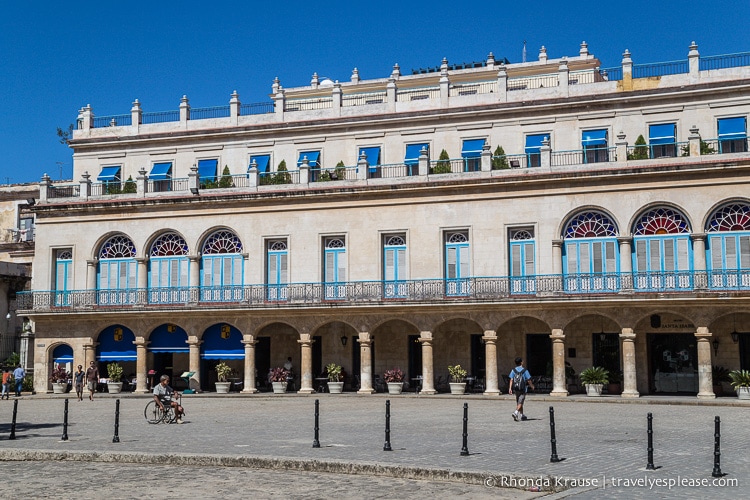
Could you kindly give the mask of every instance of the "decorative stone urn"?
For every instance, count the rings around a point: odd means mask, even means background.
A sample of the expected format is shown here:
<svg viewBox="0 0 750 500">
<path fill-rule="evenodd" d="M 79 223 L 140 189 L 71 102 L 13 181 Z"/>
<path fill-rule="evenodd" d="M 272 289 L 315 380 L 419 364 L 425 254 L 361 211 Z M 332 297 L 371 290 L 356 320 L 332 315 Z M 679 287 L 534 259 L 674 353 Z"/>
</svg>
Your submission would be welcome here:
<svg viewBox="0 0 750 500">
<path fill-rule="evenodd" d="M 403 382 L 388 382 L 387 385 L 389 394 L 401 394 L 403 389 Z"/>
<path fill-rule="evenodd" d="M 287 383 L 288 382 L 279 382 L 273 381 L 275 382 L 272 382 L 273 393 L 276 394 L 282 394 L 286 393 Z"/>
<path fill-rule="evenodd" d="M 736 388 L 738 399 L 745 400 L 750 400 L 750 387 L 744 386 L 740 386 Z"/>
<path fill-rule="evenodd" d="M 121 393 L 123 383 L 121 382 L 108 382 L 107 384 L 108 392 L 112 394 L 116 394 Z"/>
<path fill-rule="evenodd" d="M 231 382 L 217 382 L 215 383 L 216 387 L 216 392 L 219 394 L 225 394 L 229 393 Z"/>
<path fill-rule="evenodd" d="M 63 394 L 67 392 L 67 386 L 68 386 L 67 382 L 60 382 L 62 383 L 53 382 L 52 385 L 53 390 L 53 394 Z"/>
<path fill-rule="evenodd" d="M 343 392 L 343 388 L 344 382 L 336 382 L 328 381 L 327 386 L 328 384 L 328 387 L 329 393 L 334 394 L 340 394 Z"/>
<path fill-rule="evenodd" d="M 460 395 L 465 394 L 466 384 L 466 382 L 450 382 L 449 384 L 450 386 L 451 394 L 456 394 Z"/>
<path fill-rule="evenodd" d="M 585 384 L 586 389 L 587 393 L 587 396 L 597 397 L 602 395 L 604 384 Z"/>
</svg>

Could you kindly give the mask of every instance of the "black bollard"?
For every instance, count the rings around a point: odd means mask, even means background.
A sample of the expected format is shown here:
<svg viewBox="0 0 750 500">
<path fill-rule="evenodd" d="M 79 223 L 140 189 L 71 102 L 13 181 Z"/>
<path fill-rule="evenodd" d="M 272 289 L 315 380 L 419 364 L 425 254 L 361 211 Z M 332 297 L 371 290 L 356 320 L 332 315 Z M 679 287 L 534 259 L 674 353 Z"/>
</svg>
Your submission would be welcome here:
<svg viewBox="0 0 750 500">
<path fill-rule="evenodd" d="M 120 442 L 119 435 L 119 423 L 120 405 L 120 401 L 119 397 L 116 401 L 115 417 L 114 436 L 112 442 L 114 443 L 118 443 Z"/>
<path fill-rule="evenodd" d="M 714 466 L 712 473 L 712 477 L 724 477 L 720 467 L 720 417 L 716 415 L 715 420 L 715 433 Z"/>
<path fill-rule="evenodd" d="M 383 449 L 385 451 L 392 451 L 390 440 L 390 400 L 386 400 L 386 406 L 385 429 L 385 443 Z"/>
<path fill-rule="evenodd" d="M 69 399 L 67 398 L 65 399 L 64 410 L 64 414 L 63 433 L 61 439 L 63 441 L 67 441 L 68 439 L 67 429 L 68 427 L 68 411 Z"/>
<path fill-rule="evenodd" d="M 550 462 L 554 463 L 561 462 L 557 454 L 556 443 L 555 425 L 554 416 L 554 409 L 551 405 L 549 408 L 550 418 L 551 447 L 551 453 Z"/>
<path fill-rule="evenodd" d="M 649 412 L 647 415 L 647 435 L 648 439 L 647 450 L 647 457 L 648 461 L 647 463 L 646 470 L 655 470 L 653 455 L 653 435 L 652 422 L 653 418 L 652 413 Z"/>
<path fill-rule="evenodd" d="M 319 401 L 317 398 L 315 401 L 315 411 L 314 415 L 315 419 L 314 428 L 314 439 L 312 447 L 315 448 L 320 448 L 319 435 Z"/>
<path fill-rule="evenodd" d="M 9 438 L 11 440 L 15 440 L 16 438 L 15 432 L 16 428 L 16 419 L 17 413 L 18 401 L 17 398 L 14 402 L 12 419 L 11 432 Z"/>
<path fill-rule="evenodd" d="M 461 456 L 468 456 L 469 454 L 467 445 L 468 429 L 468 403 L 464 403 L 463 426 L 463 444 L 462 449 L 460 453 Z"/>
</svg>

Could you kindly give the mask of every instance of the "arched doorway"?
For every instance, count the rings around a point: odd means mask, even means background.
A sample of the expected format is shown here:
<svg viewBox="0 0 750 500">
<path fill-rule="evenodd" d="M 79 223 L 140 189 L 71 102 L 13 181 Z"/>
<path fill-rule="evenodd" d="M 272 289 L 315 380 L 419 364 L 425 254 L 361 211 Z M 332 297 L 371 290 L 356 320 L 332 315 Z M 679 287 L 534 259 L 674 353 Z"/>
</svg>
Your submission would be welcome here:
<svg viewBox="0 0 750 500">
<path fill-rule="evenodd" d="M 150 387 L 157 382 L 163 373 L 170 377 L 171 385 L 182 391 L 187 388 L 180 377 L 183 372 L 188 371 L 189 365 L 189 347 L 187 343 L 188 337 L 185 330 L 175 324 L 163 324 L 154 329 L 149 338 L 148 351 L 154 356 L 151 370 L 155 372 L 149 376 Z"/>
<path fill-rule="evenodd" d="M 217 379 L 215 368 L 219 362 L 226 361 L 234 371 L 230 378 L 235 388 L 242 379 L 241 375 L 244 370 L 243 362 L 244 358 L 244 349 L 242 333 L 234 326 L 224 323 L 218 323 L 206 329 L 203 335 L 203 342 L 201 346 L 201 373 L 206 375 L 201 377 L 201 389 L 206 390 L 212 390 Z"/>
<path fill-rule="evenodd" d="M 136 348 L 134 344 L 135 337 L 132 331 L 127 327 L 120 325 L 111 325 L 105 329 L 99 334 L 96 355 L 100 377 L 103 378 L 108 378 L 107 364 L 117 362 L 123 367 L 123 374 L 131 374 L 136 372 L 136 358 L 137 360 Z"/>
</svg>

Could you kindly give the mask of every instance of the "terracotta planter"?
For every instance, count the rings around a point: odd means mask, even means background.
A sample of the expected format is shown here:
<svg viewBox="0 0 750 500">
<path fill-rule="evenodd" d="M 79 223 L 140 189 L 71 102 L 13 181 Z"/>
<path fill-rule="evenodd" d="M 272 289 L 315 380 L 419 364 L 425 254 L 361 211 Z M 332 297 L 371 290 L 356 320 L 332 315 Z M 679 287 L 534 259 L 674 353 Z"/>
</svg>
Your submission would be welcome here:
<svg viewBox="0 0 750 500">
<path fill-rule="evenodd" d="M 117 394 L 121 392 L 122 390 L 122 382 L 108 382 L 107 384 L 108 392 L 113 394 Z"/>
<path fill-rule="evenodd" d="M 391 394 L 401 394 L 403 389 L 403 382 L 389 382 L 387 383 L 388 387 L 388 392 Z"/>
<path fill-rule="evenodd" d="M 273 381 L 275 382 L 272 382 L 273 393 L 276 394 L 282 394 L 286 393 L 286 390 L 287 382 L 279 382 Z"/>
<path fill-rule="evenodd" d="M 231 382 L 217 382 L 215 383 L 216 387 L 216 392 L 220 394 L 225 394 L 229 393 Z"/>
<path fill-rule="evenodd" d="M 53 381 L 52 386 L 53 390 L 53 394 L 63 394 L 67 392 L 67 386 L 68 386 L 67 382 L 59 383 L 54 383 Z"/>
<path fill-rule="evenodd" d="M 602 395 L 603 388 L 603 384 L 585 384 L 586 388 L 587 396 L 597 397 Z"/>
<path fill-rule="evenodd" d="M 449 384 L 450 386 L 451 394 L 465 394 L 466 384 L 465 382 L 450 382 Z"/>
<path fill-rule="evenodd" d="M 329 393 L 334 394 L 340 394 L 343 392 L 343 388 L 344 382 L 334 382 L 330 381 L 327 383 L 328 387 Z"/>
</svg>

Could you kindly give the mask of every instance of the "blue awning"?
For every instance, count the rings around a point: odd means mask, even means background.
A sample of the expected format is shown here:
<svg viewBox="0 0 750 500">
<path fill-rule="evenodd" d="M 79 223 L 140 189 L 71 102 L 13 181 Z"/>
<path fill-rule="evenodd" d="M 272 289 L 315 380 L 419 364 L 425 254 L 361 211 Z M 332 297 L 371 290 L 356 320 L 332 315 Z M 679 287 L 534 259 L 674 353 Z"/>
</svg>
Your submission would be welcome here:
<svg viewBox="0 0 750 500">
<path fill-rule="evenodd" d="M 255 156 L 251 156 L 249 169 L 253 162 L 255 162 L 257 169 L 259 173 L 263 173 L 268 172 L 268 166 L 270 162 L 270 155 L 259 155 Z"/>
<path fill-rule="evenodd" d="M 743 138 L 747 136 L 746 125 L 746 117 L 734 117 L 732 118 L 724 118 L 718 120 L 718 134 L 721 139 Z"/>
<path fill-rule="evenodd" d="M 597 146 L 602 145 L 606 146 L 608 133 L 606 129 L 602 129 L 598 130 L 588 130 L 582 132 L 582 143 L 584 147 Z"/>
<path fill-rule="evenodd" d="M 97 359 L 104 362 L 119 361 L 135 361 L 137 357 L 134 343 L 135 339 L 133 332 L 127 328 L 119 325 L 115 325 L 109 327 L 100 333 L 98 340 L 99 344 L 97 347 Z"/>
<path fill-rule="evenodd" d="M 72 347 L 66 344 L 61 344 L 56 347 L 53 351 L 52 357 L 54 363 L 63 363 L 73 362 L 73 351 Z"/>
<path fill-rule="evenodd" d="M 526 135 L 525 150 L 528 153 L 538 153 L 542 145 L 543 140 L 549 136 L 546 134 L 540 134 L 536 135 Z"/>
<path fill-rule="evenodd" d="M 168 180 L 171 176 L 171 172 L 172 164 L 170 161 L 165 163 L 155 163 L 152 167 L 151 171 L 148 176 L 150 180 Z"/>
<path fill-rule="evenodd" d="M 201 357 L 204 359 L 244 359 L 244 346 L 242 343 L 242 334 L 235 328 L 231 326 L 223 324 L 217 324 L 207 329 L 203 337 L 203 342 L 201 346 Z"/>
<path fill-rule="evenodd" d="M 429 152 L 429 143 L 421 143 L 419 144 L 410 144 L 406 145 L 406 150 L 404 162 L 407 165 L 417 165 L 420 154 L 423 148 Z"/>
<path fill-rule="evenodd" d="M 462 154 L 461 152 L 463 158 L 476 158 L 480 157 L 485 143 L 485 139 L 473 139 L 469 140 L 463 140 Z"/>
<path fill-rule="evenodd" d="M 187 343 L 188 338 L 186 332 L 181 328 L 175 325 L 164 324 L 158 327 L 153 331 L 149 338 L 148 350 L 152 352 L 163 353 L 185 353 L 189 352 L 189 347 Z"/>
<path fill-rule="evenodd" d="M 376 167 L 380 164 L 380 147 L 368 147 L 364 148 L 360 148 L 358 158 L 364 153 L 366 157 L 368 164 L 370 172 L 374 172 L 378 171 Z"/>
<path fill-rule="evenodd" d="M 200 181 L 215 181 L 217 177 L 217 171 L 218 159 L 210 159 L 206 160 L 198 160 L 198 172 Z"/>
<path fill-rule="evenodd" d="M 306 151 L 300 153 L 299 158 L 297 163 L 298 167 L 302 165 L 303 159 L 306 157 L 311 168 L 319 168 L 319 159 L 320 151 Z"/>
<path fill-rule="evenodd" d="M 100 173 L 97 178 L 98 181 L 105 182 L 118 181 L 122 178 L 120 176 L 121 166 L 107 166 L 103 167 Z"/>
<path fill-rule="evenodd" d="M 675 143 L 676 131 L 676 125 L 673 123 L 669 123 L 665 124 L 649 125 L 649 144 L 655 145 L 664 144 L 670 144 Z"/>
</svg>

